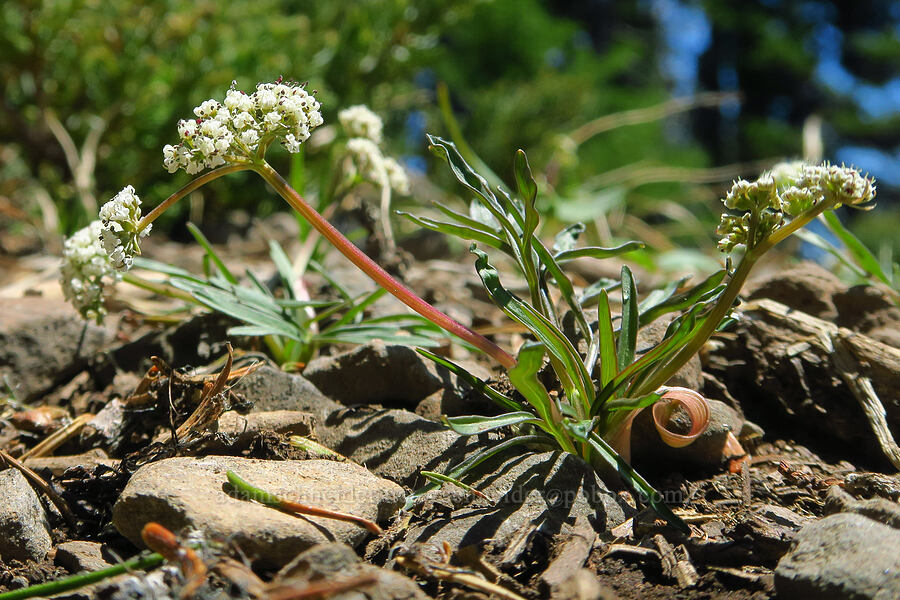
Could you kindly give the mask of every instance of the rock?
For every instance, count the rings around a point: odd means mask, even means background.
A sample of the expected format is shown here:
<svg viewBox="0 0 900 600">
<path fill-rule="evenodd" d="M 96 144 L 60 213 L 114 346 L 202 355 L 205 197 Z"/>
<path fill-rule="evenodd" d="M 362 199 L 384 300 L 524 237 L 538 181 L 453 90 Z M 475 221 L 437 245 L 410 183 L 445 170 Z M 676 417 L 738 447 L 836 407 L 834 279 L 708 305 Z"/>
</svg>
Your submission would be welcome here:
<svg viewBox="0 0 900 600">
<path fill-rule="evenodd" d="M 58 545 L 54 559 L 55 564 L 64 568 L 73 574 L 86 571 L 94 571 L 113 566 L 103 555 L 101 543 L 86 541 L 70 541 Z"/>
<path fill-rule="evenodd" d="M 797 535 L 789 552 L 781 559 L 775 571 L 775 584 L 778 598 L 805 599 L 850 600 L 871 599 L 884 600 L 900 598 L 900 555 L 895 551 L 900 545 L 900 531 L 858 515 L 850 514 L 839 514 L 826 517 L 803 527 Z"/>
<path fill-rule="evenodd" d="M 80 442 L 83 447 L 101 447 L 106 448 L 113 454 L 119 454 L 120 447 L 127 445 L 126 435 L 124 435 L 126 424 L 126 412 L 124 400 L 118 398 L 113 398 L 85 425 L 80 434 Z"/>
<path fill-rule="evenodd" d="M 42 561 L 51 548 L 51 543 L 46 516 L 40 500 L 25 478 L 18 470 L 10 468 L 0 472 L 0 559 L 8 563 L 12 559 L 23 561 L 27 560 Z"/>
<path fill-rule="evenodd" d="M 826 320 L 832 320 L 839 314 L 832 298 L 836 293 L 845 291 L 848 287 L 838 277 L 818 264 L 811 262 L 803 262 L 793 267 L 779 271 L 772 275 L 751 280 L 745 287 L 745 293 L 749 299 L 768 298 L 810 315 Z"/>
<path fill-rule="evenodd" d="M 120 464 L 118 460 L 109 458 L 100 448 L 77 455 L 54 456 L 29 458 L 24 461 L 24 465 L 36 471 L 47 469 L 55 476 L 59 476 L 72 467 L 83 467 L 89 471 L 98 466 L 102 465 L 111 469 L 115 468 Z"/>
<path fill-rule="evenodd" d="M 34 297 L 21 298 L 0 298 L 0 380 L 7 378 L 17 398 L 26 401 L 40 397 L 84 369 L 114 338 L 113 331 L 82 319 L 69 304 L 61 301 Z"/>
<path fill-rule="evenodd" d="M 619 596 L 610 588 L 602 584 L 595 573 L 589 569 L 581 568 L 574 573 L 572 577 L 561 583 L 552 596 L 552 600 L 618 600 Z"/>
<path fill-rule="evenodd" d="M 855 513 L 900 530 L 900 503 L 881 498 L 875 498 L 863 500 L 856 500 L 839 486 L 835 485 L 829 488 L 826 496 L 825 507 L 826 514 L 845 513 Z"/>
<path fill-rule="evenodd" d="M 708 400 L 710 408 L 710 420 L 707 428 L 693 443 L 681 448 L 671 448 L 663 442 L 653 422 L 651 410 L 643 410 L 635 419 L 633 430 L 632 452 L 636 463 L 649 462 L 659 465 L 661 461 L 674 465 L 689 464 L 703 466 L 719 466 L 729 457 L 723 456 L 729 432 L 737 436 L 743 425 L 743 420 L 734 409 L 723 402 L 716 400 Z"/>
<path fill-rule="evenodd" d="M 306 378 L 298 374 L 288 373 L 274 367 L 267 365 L 241 379 L 234 387 L 234 391 L 253 403 L 253 412 L 262 412 L 284 410 L 307 412 L 313 414 L 320 422 L 329 413 L 340 408 L 340 405 L 324 395 Z"/>
<path fill-rule="evenodd" d="M 218 456 L 209 456 L 202 459 L 182 457 L 166 459 L 143 466 L 131 478 L 113 509 L 113 523 L 121 534 L 140 546 L 140 530 L 147 521 L 155 521 L 176 532 L 185 529 L 195 529 L 214 539 L 228 539 L 242 548 L 243 552 L 263 565 L 277 567 L 286 563 L 299 552 L 323 541 L 334 540 L 357 545 L 367 536 L 367 532 L 355 524 L 317 517 L 296 517 L 257 503 L 239 499 L 226 493 L 226 470 L 232 470 L 252 484 L 287 499 L 383 522 L 398 510 L 404 500 L 404 492 L 399 486 L 377 477 L 355 464 L 325 460 L 287 461 L 271 461 Z"/>
<path fill-rule="evenodd" d="M 837 325 L 851 329 L 896 348 L 900 348 L 900 310 L 883 291 L 871 286 L 860 285 L 854 286 L 843 292 L 834 295 L 833 300 L 838 312 Z"/>
<path fill-rule="evenodd" d="M 700 357 L 696 354 L 678 371 L 667 381 L 665 385 L 684 387 L 698 391 L 702 390 L 703 382 Z M 670 314 L 652 322 L 638 331 L 636 347 L 636 356 L 639 356 L 653 347 L 662 340 L 669 324 L 673 318 Z"/>
<path fill-rule="evenodd" d="M 492 551 L 502 554 L 500 564 L 514 564 L 535 535 L 549 540 L 558 534 L 572 535 L 576 520 L 584 520 L 595 531 L 605 531 L 626 521 L 625 509 L 616 494 L 609 490 L 596 472 L 578 457 L 558 452 L 539 453 L 515 450 L 481 464 L 463 478 L 464 482 L 488 496 L 491 504 L 486 507 L 483 501 L 442 514 L 424 515 L 424 520 L 412 524 L 405 541 L 407 545 L 418 542 L 437 547 L 447 542 L 455 549 L 487 543 Z M 424 494 L 419 502 L 426 505 L 429 495 L 438 491 Z"/>
<path fill-rule="evenodd" d="M 363 563 L 350 546 L 339 542 L 332 542 L 317 545 L 301 553 L 279 572 L 277 578 L 286 585 L 295 585 L 300 589 L 307 584 L 325 580 L 334 581 L 364 575 L 375 575 L 378 579 L 374 585 L 366 586 L 364 597 L 373 600 L 404 600 L 419 599 L 424 600 L 428 598 L 415 582 L 399 573 Z M 350 593 L 332 596 L 341 599 L 350 599 L 364 596 Z"/>
<path fill-rule="evenodd" d="M 458 380 L 452 373 L 420 355 L 411 347 L 399 345 L 386 345 L 378 339 L 342 354 L 314 359 L 304 371 L 304 376 L 327 396 L 345 405 L 370 404 L 381 404 L 392 407 L 414 409 L 418 403 L 436 391 L 443 390 L 464 400 L 470 390 L 468 385 Z M 490 373 L 474 365 L 466 364 L 466 368 L 482 379 L 490 378 Z"/>
<path fill-rule="evenodd" d="M 327 447 L 366 467 L 377 475 L 414 488 L 420 469 L 437 470 L 449 464 L 458 462 L 462 456 L 478 446 L 476 438 L 464 438 L 440 423 L 426 419 L 405 410 L 360 408 L 338 411 L 329 416 L 317 431 L 320 442 Z"/>
<path fill-rule="evenodd" d="M 208 441 L 204 447 L 204 453 L 215 453 L 235 448 L 244 449 L 257 436 L 263 433 L 273 433 L 285 436 L 295 435 L 308 436 L 312 434 L 315 421 L 315 417 L 309 413 L 285 410 L 263 412 L 254 412 L 247 415 L 241 415 L 233 411 L 226 412 L 218 420 L 218 433 L 222 437 Z"/>
</svg>

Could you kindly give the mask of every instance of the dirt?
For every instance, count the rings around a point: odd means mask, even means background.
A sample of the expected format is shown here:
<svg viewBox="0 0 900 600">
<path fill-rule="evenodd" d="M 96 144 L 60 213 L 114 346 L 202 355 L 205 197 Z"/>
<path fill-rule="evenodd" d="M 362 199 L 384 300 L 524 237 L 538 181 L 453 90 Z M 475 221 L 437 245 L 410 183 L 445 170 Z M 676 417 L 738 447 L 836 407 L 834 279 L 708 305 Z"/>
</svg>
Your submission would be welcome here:
<svg viewBox="0 0 900 600">
<path fill-rule="evenodd" d="M 475 500 L 455 488 L 445 489 L 390 526 L 384 536 L 356 547 L 372 566 L 393 569 L 421 583 L 419 590 L 436 598 L 485 598 L 444 572 L 474 573 L 525 598 L 759 599 L 776 598 L 774 570 L 802 526 L 829 514 L 829 490 L 838 485 L 858 503 L 873 497 L 897 503 L 900 485 L 847 381 L 817 348 L 796 346 L 800 333 L 750 310 L 737 328 L 718 336 L 701 355 L 703 391 L 749 423 L 735 432 L 748 457 L 699 463 L 637 451 L 635 465 L 692 526 L 690 537 L 668 528 L 613 480 L 606 480 L 607 514 L 623 514 L 628 521 L 601 526 L 584 520 L 597 509 L 587 505 L 561 513 L 545 493 L 551 480 L 576 489 L 579 484 L 546 472 L 537 488 L 530 463 L 492 462 L 479 489 L 500 491 L 507 477 L 523 490 L 525 500 Z M 343 349 L 330 349 L 310 370 L 311 381 L 264 366 L 265 377 L 242 371 L 210 395 L 223 366 L 227 323 L 215 317 L 200 317 L 170 327 L 148 322 L 131 313 L 109 329 L 90 328 L 91 353 L 78 346 L 71 313 L 63 319 L 50 286 L 39 286 L 45 295 L 24 314 L 5 313 L 1 334 L 7 342 L 2 368 L 23 385 L 24 395 L 1 406 L 0 448 L 17 457 L 84 412 L 100 414 L 53 453 L 73 457 L 70 465 L 34 468 L 72 513 L 70 521 L 42 494 L 55 546 L 68 540 L 101 542 L 123 559 L 138 552 L 112 525 L 113 507 L 135 470 L 167 457 L 215 454 L 280 461 L 315 457 L 287 443 L 289 435 L 301 432 L 326 441 L 346 459 L 359 461 L 377 475 L 403 485 L 408 492 L 422 481 L 417 472 L 424 465 L 446 467 L 450 453 L 462 457 L 473 450 L 436 424 L 438 414 L 481 410 L 460 382 L 442 375 L 411 352 L 374 345 L 329 359 Z M 900 326 L 900 312 L 871 289 L 849 288 L 826 272 L 804 268 L 759 282 L 749 291 L 754 300 L 777 300 L 794 311 L 832 322 L 893 349 Z M 474 325 L 500 325 L 504 319 L 481 298 L 471 299 L 454 268 L 440 261 L 429 278 L 428 263 L 416 262 L 405 271 L 412 287 Z M 223 412 L 234 409 L 247 414 L 255 403 L 283 413 L 295 395 L 309 415 L 309 423 L 230 434 L 215 425 Z M 256 574 L 240 564 L 212 573 L 196 597 L 241 597 L 240 588 L 279 579 L 272 568 L 257 566 Z M 0 562 L 0 591 L 60 578 L 66 570 L 53 564 L 53 550 L 42 562 Z M 897 431 L 900 403 L 892 382 L 900 373 L 867 363 L 860 367 L 882 396 L 889 426 Z M 484 539 L 473 538 L 477 520 L 506 501 L 521 502 L 502 517 L 523 519 L 513 530 L 502 534 L 502 523 Z M 225 555 L 250 564 L 224 540 L 212 540 L 204 548 L 206 562 L 222 565 Z M 35 322 L 54 334 L 56 349 L 45 360 L 41 340 L 15 341 L 22 331 L 34 331 Z M 63 416 L 24 414 L 28 410 L 51 404 L 65 409 Z M 254 369 L 259 355 L 248 353 L 230 369 Z M 560 583 L 582 581 L 584 568 L 594 577 L 577 593 Z M 446 253 L 427 246 L 419 251 L 411 242 L 407 248 L 424 256 Z M 498 333 L 498 342 L 511 344 L 519 333 Z M 99 450 L 98 464 L 78 456 Z M 444 548 L 437 541 L 453 539 L 457 545 Z"/>
</svg>

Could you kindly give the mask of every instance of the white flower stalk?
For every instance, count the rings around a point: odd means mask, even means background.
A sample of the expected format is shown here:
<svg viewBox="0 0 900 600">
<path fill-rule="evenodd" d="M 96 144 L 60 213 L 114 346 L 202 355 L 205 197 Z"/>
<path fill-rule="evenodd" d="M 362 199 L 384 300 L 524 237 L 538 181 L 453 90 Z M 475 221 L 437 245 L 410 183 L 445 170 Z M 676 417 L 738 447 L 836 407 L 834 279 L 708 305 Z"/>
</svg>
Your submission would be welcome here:
<svg viewBox="0 0 900 600">
<path fill-rule="evenodd" d="M 165 168 L 171 173 L 183 168 L 189 174 L 195 174 L 207 168 L 214 168 L 230 162 L 240 162 L 257 158 L 275 138 L 290 152 L 296 153 L 314 129 L 323 123 L 319 103 L 314 96 L 306 91 L 303 84 L 278 82 L 274 83 L 259 83 L 255 92 L 249 95 L 232 87 L 227 93 L 223 103 L 209 99 L 193 110 L 197 118 L 178 122 L 178 131 L 181 142 L 177 145 L 166 145 L 163 150 Z"/>
<path fill-rule="evenodd" d="M 140 201 L 133 187 L 129 185 L 124 188 L 112 199 L 102 206 L 99 215 L 102 226 L 100 238 L 103 247 L 108 255 L 111 264 L 117 271 L 127 271 L 133 266 L 133 257 L 140 254 L 139 240 L 150 233 L 151 225 L 147 225 L 144 229 L 139 231 L 139 224 L 141 217 Z"/>
<path fill-rule="evenodd" d="M 107 312 L 104 305 L 103 291 L 105 286 L 118 280 L 119 274 L 113 267 L 100 241 L 100 237 L 103 226 L 99 219 L 77 232 L 65 241 L 60 283 L 65 297 L 85 319 L 101 323 Z"/>
<path fill-rule="evenodd" d="M 380 117 L 364 105 L 356 105 L 340 111 L 338 115 L 338 119 L 348 136 L 352 138 L 366 138 L 378 144 L 382 142 L 382 135 L 383 123 Z"/>
<path fill-rule="evenodd" d="M 361 179 L 380 185 L 388 183 L 385 165 L 385 159 L 377 145 L 371 139 L 358 137 L 350 139 L 347 143 L 347 151 L 350 159 L 348 175 L 352 178 L 357 176 Z"/>
<path fill-rule="evenodd" d="M 870 208 L 875 196 L 875 185 L 873 180 L 863 175 L 855 168 L 828 164 L 814 165 L 793 162 L 778 164 L 770 171 L 761 175 L 755 182 L 737 180 L 723 202 L 730 210 L 743 211 L 741 215 L 723 214 L 717 233 L 723 236 L 719 241 L 719 250 L 730 252 L 739 246 L 753 248 L 786 224 L 784 214 L 794 218 L 816 207 L 822 210 L 835 209 L 844 204 L 863 209 Z"/>
<path fill-rule="evenodd" d="M 386 156 L 383 161 L 383 165 L 386 172 L 389 184 L 391 188 L 395 193 L 406 196 L 410 194 L 410 181 L 405 169 L 397 160 Z"/>
</svg>

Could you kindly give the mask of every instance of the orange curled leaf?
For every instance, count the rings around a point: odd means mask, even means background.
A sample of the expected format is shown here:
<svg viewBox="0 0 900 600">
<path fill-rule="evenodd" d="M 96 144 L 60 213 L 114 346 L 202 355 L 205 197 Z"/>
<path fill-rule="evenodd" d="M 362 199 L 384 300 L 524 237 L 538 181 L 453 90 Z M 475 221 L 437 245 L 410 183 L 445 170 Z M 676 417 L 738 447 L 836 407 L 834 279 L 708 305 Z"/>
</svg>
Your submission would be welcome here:
<svg viewBox="0 0 900 600">
<path fill-rule="evenodd" d="M 660 401 L 653 405 L 652 410 L 653 421 L 662 439 L 668 445 L 675 448 L 687 446 L 706 430 L 709 423 L 710 415 L 709 405 L 704 396 L 695 391 L 688 388 L 676 387 L 668 387 L 662 395 Z M 691 427 L 687 433 L 677 433 L 669 429 L 670 420 L 675 410 L 682 408 L 687 414 L 691 422 Z"/>
</svg>

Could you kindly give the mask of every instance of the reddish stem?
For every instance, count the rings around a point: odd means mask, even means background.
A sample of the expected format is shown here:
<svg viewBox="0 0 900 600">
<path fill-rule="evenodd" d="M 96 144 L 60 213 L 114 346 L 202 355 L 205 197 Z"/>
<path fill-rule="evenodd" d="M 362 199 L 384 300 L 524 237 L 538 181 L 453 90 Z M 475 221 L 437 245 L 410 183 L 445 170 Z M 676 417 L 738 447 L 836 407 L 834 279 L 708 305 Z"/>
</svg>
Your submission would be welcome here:
<svg viewBox="0 0 900 600">
<path fill-rule="evenodd" d="M 356 266 L 383 288 L 425 318 L 474 346 L 495 359 L 506 368 L 513 368 L 516 364 L 515 358 L 483 336 L 464 326 L 425 301 L 389 274 L 351 242 L 307 203 L 271 166 L 264 162 L 253 167 L 272 187 L 326 239 L 339 250 Z"/>
</svg>

